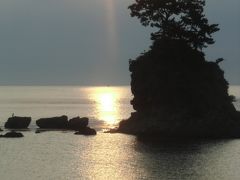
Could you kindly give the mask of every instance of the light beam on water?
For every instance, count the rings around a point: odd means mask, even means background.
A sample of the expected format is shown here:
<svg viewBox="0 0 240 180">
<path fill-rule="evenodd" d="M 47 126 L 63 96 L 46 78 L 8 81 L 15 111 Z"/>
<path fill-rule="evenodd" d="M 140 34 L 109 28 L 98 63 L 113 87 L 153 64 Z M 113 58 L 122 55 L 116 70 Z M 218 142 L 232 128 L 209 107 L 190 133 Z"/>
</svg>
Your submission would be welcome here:
<svg viewBox="0 0 240 180">
<path fill-rule="evenodd" d="M 115 125 L 117 124 L 120 117 L 119 108 L 119 97 L 121 92 L 118 92 L 116 88 L 108 87 L 96 87 L 98 88 L 94 88 L 93 97 L 92 97 L 96 102 L 96 107 L 98 119 L 101 120 L 110 125 Z"/>
</svg>

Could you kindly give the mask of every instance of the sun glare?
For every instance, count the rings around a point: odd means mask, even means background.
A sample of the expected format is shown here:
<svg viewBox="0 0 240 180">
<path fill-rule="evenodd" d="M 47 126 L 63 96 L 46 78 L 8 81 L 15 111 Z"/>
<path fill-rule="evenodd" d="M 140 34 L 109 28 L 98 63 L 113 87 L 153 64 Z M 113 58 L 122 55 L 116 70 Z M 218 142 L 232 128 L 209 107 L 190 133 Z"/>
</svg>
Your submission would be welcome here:
<svg viewBox="0 0 240 180">
<path fill-rule="evenodd" d="M 119 115 L 118 104 L 118 95 L 114 88 L 108 87 L 100 87 L 95 89 L 94 98 L 97 104 L 97 113 L 98 119 L 105 121 L 106 123 L 110 125 L 114 125 L 117 124 Z"/>
<path fill-rule="evenodd" d="M 102 111 L 109 112 L 114 111 L 114 102 L 115 98 L 114 98 L 113 94 L 109 93 L 102 93 L 104 94 L 100 94 L 99 97 L 99 103 L 100 101 Z"/>
<path fill-rule="evenodd" d="M 118 38 L 117 29 L 115 9 L 116 5 L 114 4 L 117 3 L 113 0 L 105 0 L 106 8 L 106 23 L 108 38 L 107 45 L 109 56 L 109 60 L 115 60 L 117 59 L 118 49 L 117 45 L 118 43 Z"/>
</svg>

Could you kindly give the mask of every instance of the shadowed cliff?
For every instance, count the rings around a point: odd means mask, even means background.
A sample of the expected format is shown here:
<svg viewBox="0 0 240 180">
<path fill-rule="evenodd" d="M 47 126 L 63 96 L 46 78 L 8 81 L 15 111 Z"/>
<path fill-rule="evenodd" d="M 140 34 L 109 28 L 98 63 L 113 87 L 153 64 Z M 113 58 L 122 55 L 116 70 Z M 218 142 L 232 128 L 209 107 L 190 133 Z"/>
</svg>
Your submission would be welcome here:
<svg viewBox="0 0 240 180">
<path fill-rule="evenodd" d="M 209 25 L 207 20 L 203 14 L 203 7 L 206 1 L 179 1 L 169 0 L 168 4 L 160 3 L 153 1 L 146 2 L 142 0 L 130 6 L 132 16 L 138 17 L 144 25 L 148 25 L 160 27 L 159 31 L 152 34 L 153 45 L 150 50 L 142 54 L 135 60 L 131 60 L 129 64 L 129 69 L 131 73 L 131 89 L 134 97 L 131 103 L 136 111 L 129 119 L 121 122 L 118 131 L 126 133 L 135 134 L 140 136 L 175 137 L 240 137 L 240 113 L 235 110 L 233 103 L 234 97 L 228 95 L 228 83 L 225 79 L 223 70 L 221 70 L 218 64 L 222 59 L 211 62 L 206 60 L 202 49 L 208 45 L 214 43 L 211 34 L 219 30 L 216 24 Z M 156 12 L 162 12 L 159 16 L 155 17 Z M 185 23 L 185 27 L 180 25 Z M 178 19 L 175 17 L 180 16 Z"/>
</svg>

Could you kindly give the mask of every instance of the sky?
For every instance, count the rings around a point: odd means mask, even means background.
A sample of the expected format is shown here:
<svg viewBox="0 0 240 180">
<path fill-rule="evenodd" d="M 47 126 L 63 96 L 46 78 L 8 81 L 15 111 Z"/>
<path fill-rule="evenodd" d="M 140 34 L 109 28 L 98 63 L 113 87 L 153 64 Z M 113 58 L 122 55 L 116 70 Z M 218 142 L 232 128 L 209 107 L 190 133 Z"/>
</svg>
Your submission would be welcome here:
<svg viewBox="0 0 240 180">
<path fill-rule="evenodd" d="M 151 45 L 150 34 L 154 29 L 143 27 L 137 19 L 130 17 L 128 7 L 134 0 L 0 0 L 0 85 L 107 85 L 130 85 L 130 74 L 128 68 L 128 63 L 129 59 L 134 59 Z M 226 60 L 220 64 L 225 73 L 226 79 L 233 85 L 240 84 L 240 0 L 207 0 L 206 14 L 211 23 L 219 23 L 221 30 L 214 35 L 216 44 L 205 50 L 207 59 L 212 60 L 222 57 Z"/>
</svg>

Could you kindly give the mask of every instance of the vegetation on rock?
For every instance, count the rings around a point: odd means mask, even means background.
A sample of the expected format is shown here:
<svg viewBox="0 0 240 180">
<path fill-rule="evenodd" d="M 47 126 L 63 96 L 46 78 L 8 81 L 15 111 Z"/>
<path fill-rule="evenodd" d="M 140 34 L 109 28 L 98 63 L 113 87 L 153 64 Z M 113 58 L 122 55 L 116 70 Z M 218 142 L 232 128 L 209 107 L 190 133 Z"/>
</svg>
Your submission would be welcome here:
<svg viewBox="0 0 240 180">
<path fill-rule="evenodd" d="M 219 59 L 215 62 L 210 62 L 206 60 L 202 49 L 208 45 L 214 43 L 212 36 L 213 33 L 219 30 L 217 24 L 209 24 L 207 19 L 203 13 L 205 2 L 204 0 L 194 0 L 190 1 L 186 0 L 136 0 L 136 2 L 129 7 L 131 11 L 131 15 L 140 19 L 141 23 L 145 26 L 149 25 L 159 30 L 151 35 L 153 43 L 149 51 L 143 53 L 135 60 L 131 60 L 129 67 L 131 74 L 131 89 L 134 97 L 131 102 L 136 112 L 132 114 L 129 119 L 121 122 L 119 126 L 119 131 L 122 132 L 136 134 L 157 134 L 163 137 L 225 137 L 240 136 L 238 130 L 240 117 L 232 103 L 234 98 L 228 94 L 228 83 L 224 78 L 224 73 L 217 64 L 223 59 Z"/>
<path fill-rule="evenodd" d="M 208 44 L 213 44 L 214 41 L 211 34 L 219 30 L 218 25 L 216 24 L 209 24 L 207 19 L 203 13 L 204 12 L 205 0 L 142 0 L 136 0 L 136 2 L 129 7 L 131 11 L 131 16 L 139 18 L 142 25 L 146 26 L 150 26 L 158 29 L 158 31 L 152 34 L 152 40 L 171 39 L 179 40 L 183 41 L 184 40 L 187 44 L 196 49 L 198 48 L 201 49 Z"/>
</svg>

